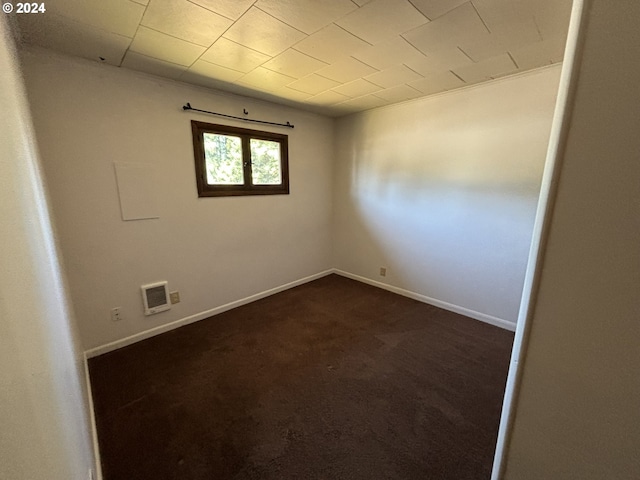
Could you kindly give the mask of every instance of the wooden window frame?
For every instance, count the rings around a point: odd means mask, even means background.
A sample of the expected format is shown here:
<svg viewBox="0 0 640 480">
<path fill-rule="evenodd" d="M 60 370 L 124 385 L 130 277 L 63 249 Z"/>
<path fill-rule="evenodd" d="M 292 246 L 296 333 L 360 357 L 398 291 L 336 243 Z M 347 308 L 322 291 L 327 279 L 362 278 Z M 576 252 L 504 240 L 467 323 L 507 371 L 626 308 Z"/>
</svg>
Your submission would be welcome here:
<svg viewBox="0 0 640 480">
<path fill-rule="evenodd" d="M 288 145 L 288 135 L 248 129 L 225 125 L 213 124 L 191 120 L 192 129 L 196 176 L 198 193 L 199 197 L 239 196 L 250 195 L 276 195 L 289 194 Z M 241 141 L 243 160 L 243 169 L 244 185 L 212 185 L 207 183 L 206 164 L 204 145 L 204 133 L 209 133 L 235 136 L 240 137 Z M 251 139 L 265 140 L 278 142 L 280 146 L 280 163 L 282 179 L 282 183 L 277 185 L 252 185 L 252 169 L 250 143 Z"/>
</svg>

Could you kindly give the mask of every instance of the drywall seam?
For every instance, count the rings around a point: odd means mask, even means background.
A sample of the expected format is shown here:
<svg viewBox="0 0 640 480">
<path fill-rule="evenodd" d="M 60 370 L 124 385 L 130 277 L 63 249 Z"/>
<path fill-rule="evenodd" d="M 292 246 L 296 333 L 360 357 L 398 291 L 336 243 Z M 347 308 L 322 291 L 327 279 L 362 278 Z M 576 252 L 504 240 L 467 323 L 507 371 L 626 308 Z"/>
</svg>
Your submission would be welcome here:
<svg viewBox="0 0 640 480">
<path fill-rule="evenodd" d="M 540 193 L 522 296 L 506 387 L 494 458 L 491 480 L 498 480 L 504 477 L 506 466 L 506 457 L 509 446 L 516 410 L 527 346 L 531 328 L 531 321 L 534 316 L 541 274 L 557 190 L 558 181 L 570 126 L 574 100 L 578 79 L 575 74 L 579 69 L 589 0 L 573 0 L 572 10 L 559 89 L 550 137 L 545 168 Z"/>
<path fill-rule="evenodd" d="M 86 353 L 83 356 L 83 360 L 86 382 L 87 387 L 88 403 L 90 413 L 91 429 L 91 434 L 94 451 L 94 468 L 96 473 L 95 480 L 103 480 L 99 444 L 97 434 L 97 429 L 92 391 L 88 365 L 88 357 Z"/>
<path fill-rule="evenodd" d="M 391 285 L 380 282 L 341 270 L 333 268 L 333 272 L 339 275 L 393 292 L 400 295 L 450 311 L 499 327 L 511 331 L 515 331 L 516 327 L 515 323 L 453 304 L 439 300 Z"/>
<path fill-rule="evenodd" d="M 153 328 L 107 344 L 87 350 L 85 354 L 87 358 L 95 357 L 152 337 L 227 311 L 292 288 L 326 276 L 334 272 L 332 268 L 316 274 L 299 279 L 282 285 L 205 311 L 162 325 Z"/>
</svg>

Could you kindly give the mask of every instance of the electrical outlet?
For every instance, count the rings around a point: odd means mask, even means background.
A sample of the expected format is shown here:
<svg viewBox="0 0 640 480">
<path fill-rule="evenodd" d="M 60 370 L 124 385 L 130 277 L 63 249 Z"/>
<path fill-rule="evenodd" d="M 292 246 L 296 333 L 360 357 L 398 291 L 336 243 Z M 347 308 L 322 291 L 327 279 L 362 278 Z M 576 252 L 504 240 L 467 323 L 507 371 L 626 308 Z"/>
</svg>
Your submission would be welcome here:
<svg viewBox="0 0 640 480">
<path fill-rule="evenodd" d="M 173 291 L 175 292 L 170 292 L 170 300 L 171 304 L 175 304 L 180 302 L 180 296 L 179 291 Z"/>
<path fill-rule="evenodd" d="M 385 277 L 386 275 L 387 270 L 386 267 L 380 267 L 380 276 Z"/>
<path fill-rule="evenodd" d="M 111 320 L 114 321 L 118 321 L 122 320 L 122 318 L 121 307 L 116 307 L 111 310 Z"/>
</svg>

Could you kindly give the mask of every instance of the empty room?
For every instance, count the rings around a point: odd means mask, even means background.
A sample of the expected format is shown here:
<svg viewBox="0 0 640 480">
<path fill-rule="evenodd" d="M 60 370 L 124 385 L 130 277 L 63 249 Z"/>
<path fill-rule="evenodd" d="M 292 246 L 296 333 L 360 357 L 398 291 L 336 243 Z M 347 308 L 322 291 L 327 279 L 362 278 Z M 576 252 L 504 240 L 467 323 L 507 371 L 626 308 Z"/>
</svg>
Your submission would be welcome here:
<svg viewBox="0 0 640 480">
<path fill-rule="evenodd" d="M 621 379 L 619 386 L 595 358 L 635 351 L 613 332 L 598 330 L 596 316 L 605 309 L 588 290 L 598 288 L 619 303 L 605 311 L 625 325 L 637 301 L 623 296 L 634 275 L 614 249 L 627 253 L 633 222 L 606 222 L 631 188 L 623 169 L 615 169 L 616 180 L 594 188 L 603 173 L 571 166 L 609 148 L 621 163 L 636 148 L 621 109 L 631 100 L 636 70 L 628 68 L 619 91 L 606 87 L 614 76 L 593 76 L 620 46 L 600 41 L 613 24 L 632 43 L 637 7 L 607 9 L 600 1 L 424 0 L 62 0 L 39 3 L 4 3 L 2 61 L 3 155 L 3 284 L 3 406 L 2 479 L 392 479 L 605 478 L 622 478 L 633 469 L 625 439 L 601 454 L 591 432 L 600 431 L 612 444 L 621 428 L 629 440 L 637 431 L 598 409 L 617 401 L 621 412 L 634 409 Z M 592 245 L 613 249 L 606 265 L 589 252 Z M 591 134 L 601 115 L 616 135 Z M 595 108 L 589 91 L 609 96 Z M 603 340 L 600 356 L 592 350 L 596 338 Z M 573 396 L 585 398 L 576 412 Z"/>
</svg>

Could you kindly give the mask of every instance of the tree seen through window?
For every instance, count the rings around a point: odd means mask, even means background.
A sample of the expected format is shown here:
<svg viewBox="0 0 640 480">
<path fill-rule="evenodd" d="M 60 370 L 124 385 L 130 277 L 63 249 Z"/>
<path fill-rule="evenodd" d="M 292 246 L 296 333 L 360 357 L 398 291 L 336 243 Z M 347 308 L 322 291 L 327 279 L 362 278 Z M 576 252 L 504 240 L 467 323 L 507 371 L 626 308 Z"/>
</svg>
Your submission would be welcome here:
<svg viewBox="0 0 640 480">
<path fill-rule="evenodd" d="M 221 196 L 283 194 L 289 194 L 288 163 L 288 135 L 192 121 L 192 128 L 196 166 L 196 177 L 199 196 Z"/>
</svg>

